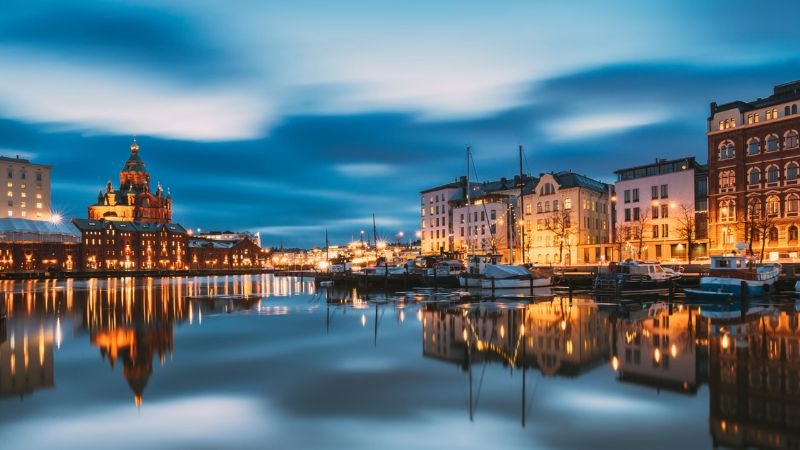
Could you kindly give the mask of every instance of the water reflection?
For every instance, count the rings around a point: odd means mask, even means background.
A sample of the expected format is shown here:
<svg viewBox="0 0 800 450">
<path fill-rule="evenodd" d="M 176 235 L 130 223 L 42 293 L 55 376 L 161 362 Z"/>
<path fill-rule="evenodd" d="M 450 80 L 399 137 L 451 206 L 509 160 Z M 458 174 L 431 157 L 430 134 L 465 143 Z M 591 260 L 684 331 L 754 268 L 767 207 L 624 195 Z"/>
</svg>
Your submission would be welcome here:
<svg viewBox="0 0 800 450">
<path fill-rule="evenodd" d="M 533 304 L 517 301 L 459 304 L 454 293 L 418 292 L 368 296 L 358 290 L 316 291 L 311 281 L 267 276 L 164 278 L 2 282 L 1 309 L 7 317 L 0 324 L 0 417 L 21 423 L 50 413 L 51 402 L 61 401 L 69 411 L 55 418 L 59 421 L 86 410 L 72 398 L 55 395 L 79 387 L 75 377 L 88 377 L 95 408 L 120 418 L 119 408 L 139 414 L 171 402 L 202 406 L 206 397 L 224 405 L 247 404 L 255 422 L 274 420 L 276 430 L 300 421 L 302 427 L 367 419 L 406 434 L 409 425 L 447 424 L 487 445 L 501 426 L 518 447 L 557 448 L 592 448 L 598 436 L 616 436 L 613 448 L 635 448 L 660 431 L 662 441 L 654 438 L 652 448 L 669 448 L 673 427 L 699 423 L 697 433 L 684 432 L 685 448 L 800 448 L 800 317 L 790 304 L 755 305 L 748 314 L 719 314 L 706 307 L 650 302 L 626 308 L 588 298 L 554 296 Z M 351 436 L 327 430 L 323 435 L 343 448 Z M 553 439 L 551 433 L 564 423 L 576 432 Z M 16 399 L 26 399 L 27 415 L 18 415 Z M 295 434 L 286 432 L 282 446 L 293 447 Z M 444 436 L 435 442 L 446 447 L 451 437 Z M 174 447 L 189 447 L 187 442 L 173 441 Z"/>
<path fill-rule="evenodd" d="M 63 338 L 62 322 L 75 324 L 74 334 L 88 337 L 88 342 L 99 350 L 100 357 L 113 369 L 121 364 L 123 376 L 131 390 L 135 406 L 141 406 L 145 389 L 153 372 L 153 361 L 162 366 L 174 353 L 174 328 L 185 323 L 191 326 L 201 326 L 203 316 L 260 309 L 261 298 L 288 296 L 313 291 L 313 283 L 264 275 L 233 277 L 157 278 L 118 278 L 56 281 L 52 280 L 2 281 L 2 307 L 4 319 L 0 320 L 0 397 L 15 396 L 22 398 L 38 390 L 54 386 L 54 345 L 59 349 Z"/>
</svg>

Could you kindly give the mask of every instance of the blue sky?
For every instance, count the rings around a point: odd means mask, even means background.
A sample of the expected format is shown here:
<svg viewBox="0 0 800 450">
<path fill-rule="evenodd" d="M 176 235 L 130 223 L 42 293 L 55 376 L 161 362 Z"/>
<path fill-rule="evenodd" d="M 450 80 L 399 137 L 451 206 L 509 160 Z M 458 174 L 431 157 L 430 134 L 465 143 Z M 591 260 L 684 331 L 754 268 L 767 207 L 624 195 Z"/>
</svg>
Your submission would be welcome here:
<svg viewBox="0 0 800 450">
<path fill-rule="evenodd" d="M 116 181 L 135 133 L 152 179 L 170 187 L 175 203 L 175 220 L 194 228 L 260 230 L 264 244 L 321 245 L 326 227 L 334 240 L 345 241 L 370 225 L 375 212 L 380 234 L 390 238 L 402 230 L 409 236 L 418 228 L 419 190 L 452 180 L 463 172 L 464 145 L 472 144 L 480 180 L 515 173 L 517 144 L 525 145 L 529 173 L 569 169 L 607 180 L 615 168 L 663 157 L 695 156 L 706 161 L 705 124 L 709 103 L 768 96 L 773 85 L 800 78 L 800 37 L 791 18 L 791 2 L 622 2 L 476 2 L 372 1 L 217 2 L 207 1 L 73 2 L 8 1 L 0 18 L 0 154 L 28 156 L 36 162 L 53 165 L 53 207 L 70 217 L 81 217 L 109 178 Z"/>
</svg>

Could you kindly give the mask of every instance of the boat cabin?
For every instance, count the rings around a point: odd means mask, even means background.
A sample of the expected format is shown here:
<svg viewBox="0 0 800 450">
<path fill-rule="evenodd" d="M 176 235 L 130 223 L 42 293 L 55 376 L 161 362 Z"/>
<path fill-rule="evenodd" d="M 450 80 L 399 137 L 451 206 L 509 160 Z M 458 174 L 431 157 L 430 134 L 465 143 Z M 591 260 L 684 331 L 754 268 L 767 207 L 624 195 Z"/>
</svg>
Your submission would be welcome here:
<svg viewBox="0 0 800 450">
<path fill-rule="evenodd" d="M 473 275 L 483 274 L 487 266 L 492 265 L 500 264 L 502 260 L 502 255 L 496 254 L 488 254 L 486 255 L 473 255 L 468 258 L 467 270 L 468 274 Z"/>
</svg>

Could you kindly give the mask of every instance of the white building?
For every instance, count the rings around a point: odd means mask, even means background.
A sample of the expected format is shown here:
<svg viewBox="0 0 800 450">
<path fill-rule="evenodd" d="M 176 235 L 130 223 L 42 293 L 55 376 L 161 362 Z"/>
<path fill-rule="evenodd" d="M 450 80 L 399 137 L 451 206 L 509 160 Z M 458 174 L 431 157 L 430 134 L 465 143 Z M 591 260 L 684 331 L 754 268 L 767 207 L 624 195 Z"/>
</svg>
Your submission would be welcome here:
<svg viewBox="0 0 800 450">
<path fill-rule="evenodd" d="M 435 254 L 453 251 L 452 229 L 452 211 L 453 207 L 450 202 L 456 194 L 464 191 L 467 177 L 462 177 L 454 182 L 421 191 L 421 241 L 423 254 Z"/>
<path fill-rule="evenodd" d="M 697 187 L 699 183 L 706 183 L 700 172 L 705 172 L 705 168 L 697 163 L 694 158 L 688 157 L 674 160 L 661 159 L 652 164 L 617 170 L 617 180 L 615 184 L 616 200 L 616 217 L 618 240 L 622 246 L 622 256 L 643 259 L 669 260 L 674 259 L 685 259 L 687 241 L 684 230 L 686 221 L 684 208 L 692 214 L 706 211 L 707 205 L 704 201 L 696 203 L 698 195 L 703 195 L 706 186 Z M 701 239 L 700 233 L 696 233 L 693 239 L 698 245 L 693 245 L 693 257 L 705 255 L 705 247 L 700 243 Z M 703 216 L 695 221 L 705 220 Z"/>
<path fill-rule="evenodd" d="M 610 259 L 610 219 L 609 186 L 599 181 L 571 172 L 565 172 L 541 174 L 536 183 L 526 190 L 523 198 L 524 208 L 524 245 L 526 260 L 541 264 L 576 264 L 600 262 Z"/>
<path fill-rule="evenodd" d="M 50 166 L 31 163 L 27 160 L 18 157 L 14 158 L 0 156 L 0 163 L 1 173 L 6 182 L 6 204 L 5 213 L 0 216 L 38 220 L 51 220 L 51 201 Z"/>
</svg>

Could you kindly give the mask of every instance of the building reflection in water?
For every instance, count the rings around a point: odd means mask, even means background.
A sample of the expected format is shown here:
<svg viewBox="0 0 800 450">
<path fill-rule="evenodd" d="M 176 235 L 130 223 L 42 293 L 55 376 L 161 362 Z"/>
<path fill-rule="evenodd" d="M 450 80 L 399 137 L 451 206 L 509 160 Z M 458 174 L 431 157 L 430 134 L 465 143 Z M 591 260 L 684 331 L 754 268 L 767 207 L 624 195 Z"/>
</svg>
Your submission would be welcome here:
<svg viewBox="0 0 800 450">
<path fill-rule="evenodd" d="M 800 317 L 795 310 L 757 316 L 750 316 L 745 320 L 711 321 L 709 345 L 710 351 L 710 429 L 715 445 L 733 448 L 800 449 Z"/>
<path fill-rule="evenodd" d="M 133 394 L 134 404 L 141 405 L 145 388 L 154 372 L 153 360 L 163 365 L 174 353 L 174 326 L 180 324 L 201 325 L 203 316 L 260 308 L 261 298 L 313 293 L 313 282 L 274 277 L 267 275 L 245 275 L 184 278 L 118 278 L 79 280 L 1 281 L 2 297 L 0 318 L 0 396 L 27 395 L 38 389 L 54 386 L 54 347 L 60 348 L 63 336 L 62 323 L 76 324 L 76 336 L 88 334 L 89 343 L 98 348 L 101 356 L 113 368 L 122 364 L 123 374 Z"/>
<path fill-rule="evenodd" d="M 466 370 L 470 361 L 495 361 L 507 366 L 536 368 L 545 376 L 575 376 L 587 369 L 607 360 L 609 353 L 608 314 L 600 310 L 593 300 L 579 300 L 571 303 L 568 299 L 557 298 L 552 301 L 506 308 L 493 308 L 489 310 L 446 309 L 442 310 L 426 309 L 422 312 L 423 330 L 423 354 L 427 357 L 458 363 Z"/>
<path fill-rule="evenodd" d="M 707 343 L 708 329 L 707 320 L 699 316 L 698 309 L 677 305 L 671 306 L 665 303 L 655 303 L 647 308 L 626 318 L 618 318 L 613 324 L 615 329 L 612 335 L 612 368 L 618 372 L 618 379 L 623 382 L 627 382 L 689 394 L 696 394 L 698 387 L 707 380 Z"/>
</svg>

